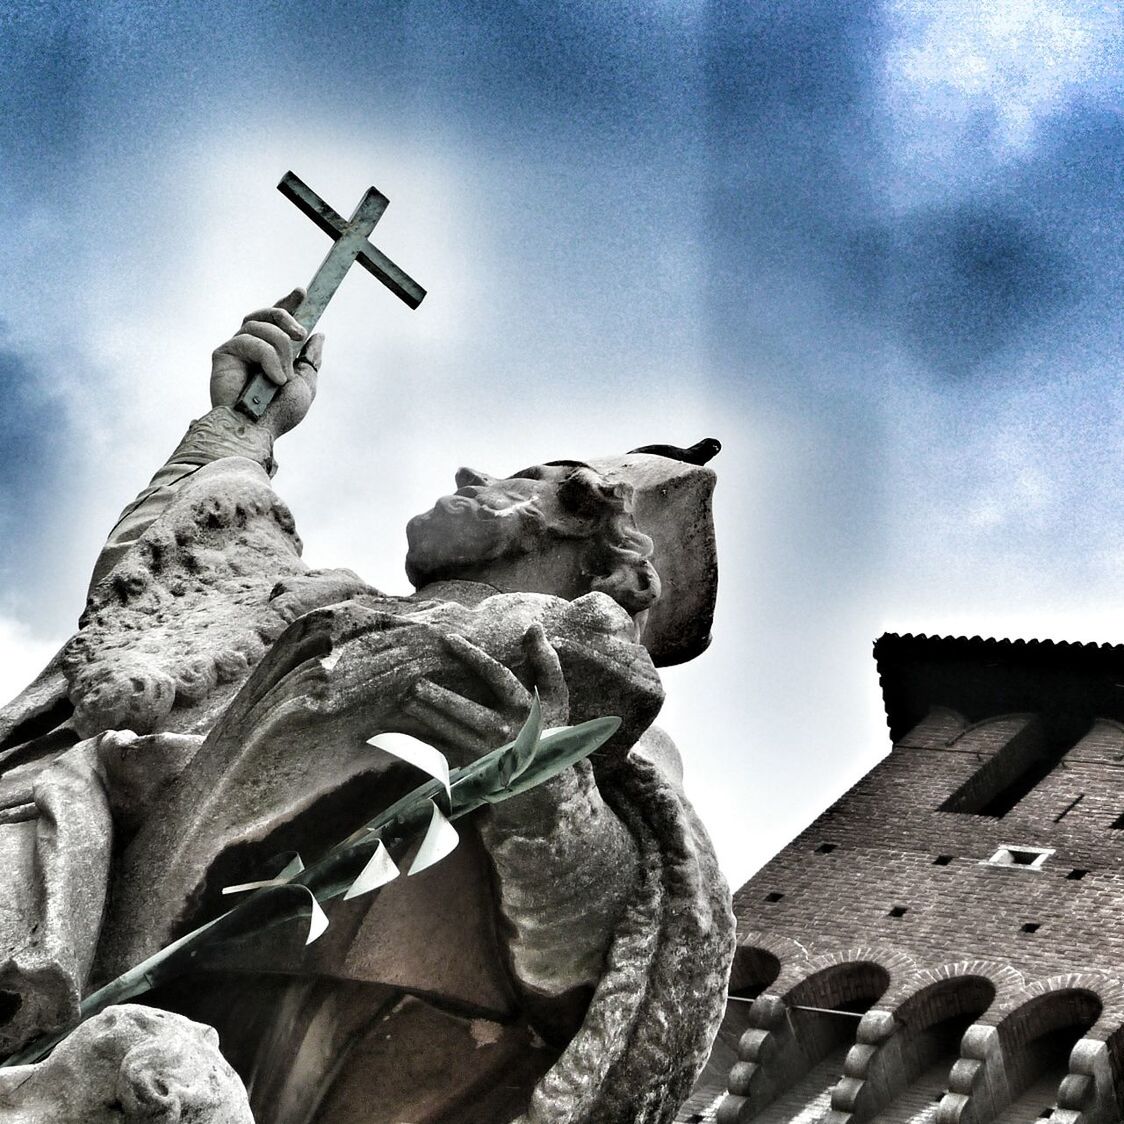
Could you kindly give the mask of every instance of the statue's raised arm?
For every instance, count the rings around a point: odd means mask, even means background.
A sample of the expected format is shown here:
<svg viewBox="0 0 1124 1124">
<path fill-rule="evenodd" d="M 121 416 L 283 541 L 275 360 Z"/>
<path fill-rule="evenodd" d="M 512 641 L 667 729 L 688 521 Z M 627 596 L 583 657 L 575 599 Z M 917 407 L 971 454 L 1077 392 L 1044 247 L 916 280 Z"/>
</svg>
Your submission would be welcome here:
<svg viewBox="0 0 1124 1124">
<path fill-rule="evenodd" d="M 203 465 L 230 456 L 245 457 L 260 465 L 271 477 L 277 469 L 273 451 L 276 439 L 297 425 L 306 415 L 314 399 L 323 348 L 323 336 L 318 333 L 308 337 L 305 328 L 291 315 L 305 297 L 304 289 L 296 289 L 273 305 L 247 314 L 236 334 L 213 351 L 210 381 L 211 412 L 192 422 L 180 443 L 135 500 L 125 508 L 111 532 L 93 570 L 90 589 L 106 576 L 151 523 L 164 511 L 182 483 Z M 259 376 L 267 378 L 277 391 L 260 418 L 254 418 L 235 407 L 249 382 Z M 303 345 L 294 358 L 293 343 Z"/>
</svg>

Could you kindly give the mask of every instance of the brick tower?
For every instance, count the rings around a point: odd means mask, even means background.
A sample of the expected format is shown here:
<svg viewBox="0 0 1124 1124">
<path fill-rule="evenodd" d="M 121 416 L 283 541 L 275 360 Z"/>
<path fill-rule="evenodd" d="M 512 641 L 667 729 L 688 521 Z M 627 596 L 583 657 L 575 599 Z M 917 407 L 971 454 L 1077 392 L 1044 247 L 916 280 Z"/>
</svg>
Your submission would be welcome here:
<svg viewBox="0 0 1124 1124">
<path fill-rule="evenodd" d="M 1121 1124 L 1124 1107 L 1124 647 L 887 635 L 874 645 L 893 745 L 891 753 L 735 894 L 739 939 L 727 1019 L 708 1072 L 724 1072 L 727 1095 L 703 1082 L 679 1119 L 762 1124 L 1013 1124 L 1048 1119 L 1051 1124 Z"/>
</svg>

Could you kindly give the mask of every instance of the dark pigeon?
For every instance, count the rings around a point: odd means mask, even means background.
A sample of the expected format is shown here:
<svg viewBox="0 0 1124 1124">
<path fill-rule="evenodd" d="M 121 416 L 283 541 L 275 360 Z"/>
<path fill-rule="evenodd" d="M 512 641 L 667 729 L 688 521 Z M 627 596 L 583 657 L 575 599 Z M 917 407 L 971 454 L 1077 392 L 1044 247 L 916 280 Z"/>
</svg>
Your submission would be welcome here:
<svg viewBox="0 0 1124 1124">
<path fill-rule="evenodd" d="M 704 465 L 714 457 L 721 449 L 721 443 L 715 438 L 705 438 L 687 448 L 663 444 L 656 444 L 639 447 L 628 451 L 634 453 L 657 455 L 696 465 Z"/>
</svg>

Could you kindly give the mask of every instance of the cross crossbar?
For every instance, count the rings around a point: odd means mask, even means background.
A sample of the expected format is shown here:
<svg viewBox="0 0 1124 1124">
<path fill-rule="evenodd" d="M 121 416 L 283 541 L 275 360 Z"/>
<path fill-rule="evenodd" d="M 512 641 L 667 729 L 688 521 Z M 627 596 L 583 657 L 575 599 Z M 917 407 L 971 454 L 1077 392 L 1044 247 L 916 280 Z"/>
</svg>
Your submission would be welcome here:
<svg viewBox="0 0 1124 1124">
<path fill-rule="evenodd" d="M 382 202 L 382 206 L 368 230 L 362 234 L 363 241 L 354 259 L 375 276 L 411 308 L 418 307 L 425 295 L 425 290 L 366 239 L 390 201 L 374 188 L 370 188 L 350 222 L 346 222 L 341 216 L 292 173 L 288 171 L 278 185 L 278 190 L 330 237 L 337 239 L 356 222 L 356 217 L 372 193 Z"/>
</svg>

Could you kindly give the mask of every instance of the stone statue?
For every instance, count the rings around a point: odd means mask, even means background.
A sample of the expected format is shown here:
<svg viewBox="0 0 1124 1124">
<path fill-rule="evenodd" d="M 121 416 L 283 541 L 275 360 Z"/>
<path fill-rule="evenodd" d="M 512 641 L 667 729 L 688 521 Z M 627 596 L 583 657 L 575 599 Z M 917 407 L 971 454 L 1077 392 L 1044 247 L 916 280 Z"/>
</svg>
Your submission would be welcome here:
<svg viewBox="0 0 1124 1124">
<path fill-rule="evenodd" d="M 293 849 L 315 856 L 417 784 L 416 773 L 365 743 L 377 731 L 398 730 L 437 744 L 456 766 L 510 738 L 537 687 L 549 725 L 617 714 L 623 725 L 592 761 L 481 815 L 450 859 L 367 898 L 331 903 L 329 931 L 308 948 L 295 930 L 221 947 L 185 980 L 151 995 L 152 1002 L 218 1027 L 225 1055 L 246 1082 L 256 1118 L 273 1124 L 514 1121 L 619 1124 L 670 1121 L 702 1065 L 721 1015 L 734 935 L 727 891 L 705 834 L 682 795 L 676 750 L 652 724 L 663 698 L 655 665 L 689 659 L 707 645 L 716 587 L 709 468 L 645 452 L 606 460 L 550 462 L 500 479 L 462 468 L 455 493 L 410 522 L 407 571 L 418 592 L 407 598 L 382 595 L 348 570 L 309 571 L 291 517 L 270 486 L 274 440 L 300 421 L 314 399 L 322 339 L 313 335 L 294 362 L 299 292 L 250 316 L 213 358 L 211 414 L 192 424 L 180 447 L 120 519 L 98 561 L 78 633 L 22 695 L 0 713 L 0 850 L 13 887 L 0 901 L 0 1051 L 73 1020 L 80 997 L 224 909 L 222 887 L 260 877 L 273 856 Z M 252 369 L 261 367 L 280 389 L 258 423 L 231 408 Z"/>
<path fill-rule="evenodd" d="M 169 1012 L 132 1004 L 112 1007 L 80 1026 L 55 1049 L 49 1060 L 38 1065 L 0 1069 L 0 1120 L 5 1124 L 116 1124 L 157 1120 L 163 1124 L 252 1124 L 253 1118 L 241 1081 L 219 1051 L 216 1031 Z"/>
</svg>

